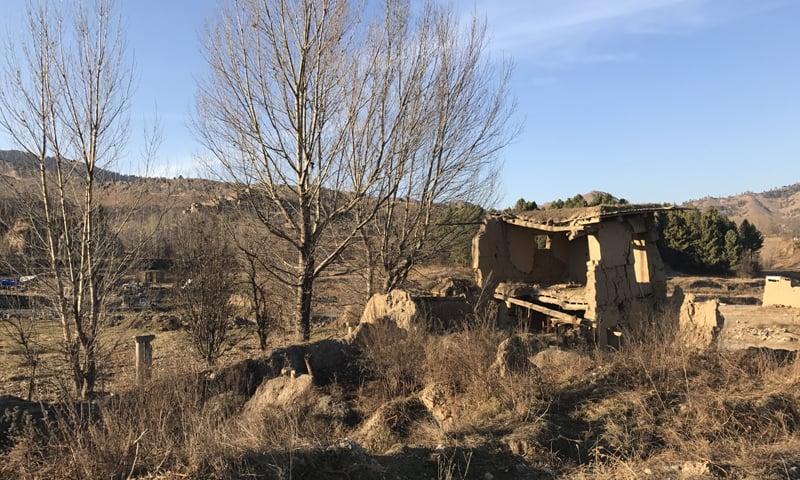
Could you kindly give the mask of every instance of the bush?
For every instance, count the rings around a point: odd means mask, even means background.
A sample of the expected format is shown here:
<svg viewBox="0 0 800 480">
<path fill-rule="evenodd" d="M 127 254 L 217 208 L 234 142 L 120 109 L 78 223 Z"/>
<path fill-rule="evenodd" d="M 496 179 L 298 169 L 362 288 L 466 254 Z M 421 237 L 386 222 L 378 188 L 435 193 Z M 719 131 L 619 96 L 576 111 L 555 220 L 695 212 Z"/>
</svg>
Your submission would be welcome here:
<svg viewBox="0 0 800 480">
<path fill-rule="evenodd" d="M 399 396 L 405 396 L 419 390 L 422 386 L 427 338 L 427 334 L 419 330 L 407 331 L 396 326 L 393 321 L 386 321 L 374 324 L 367 324 L 363 335 L 361 369 L 369 377 L 375 380 L 379 386 L 379 396 L 384 400 L 389 400 Z"/>
<path fill-rule="evenodd" d="M 235 342 L 230 335 L 230 328 L 234 309 L 230 302 L 236 280 L 233 250 L 229 242 L 223 235 L 223 230 L 220 219 L 214 215 L 199 212 L 188 215 L 179 226 L 177 235 L 178 241 L 176 247 L 177 269 L 181 284 L 177 291 L 179 300 L 178 306 L 189 329 L 193 346 L 201 358 L 211 365 Z"/>
</svg>

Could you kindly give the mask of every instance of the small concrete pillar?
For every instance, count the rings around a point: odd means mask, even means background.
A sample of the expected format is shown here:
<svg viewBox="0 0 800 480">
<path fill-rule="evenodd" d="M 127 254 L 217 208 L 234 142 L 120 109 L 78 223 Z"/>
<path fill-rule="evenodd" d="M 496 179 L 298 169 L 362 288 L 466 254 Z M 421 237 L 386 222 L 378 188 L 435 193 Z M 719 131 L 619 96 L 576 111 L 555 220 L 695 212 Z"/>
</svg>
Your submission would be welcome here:
<svg viewBox="0 0 800 480">
<path fill-rule="evenodd" d="M 151 342 L 156 336 L 152 334 L 144 335 L 135 336 L 134 339 L 136 343 L 135 355 L 136 379 L 137 384 L 141 384 L 145 381 L 150 378 L 152 362 L 152 349 Z"/>
</svg>

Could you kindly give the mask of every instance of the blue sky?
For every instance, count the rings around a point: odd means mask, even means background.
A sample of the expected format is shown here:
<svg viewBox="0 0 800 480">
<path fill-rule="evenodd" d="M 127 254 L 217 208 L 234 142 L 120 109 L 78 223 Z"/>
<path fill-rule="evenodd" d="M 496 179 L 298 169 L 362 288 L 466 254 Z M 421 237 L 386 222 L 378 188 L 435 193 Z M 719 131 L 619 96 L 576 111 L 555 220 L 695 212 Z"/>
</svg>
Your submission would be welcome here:
<svg viewBox="0 0 800 480">
<path fill-rule="evenodd" d="M 503 192 L 499 207 L 510 205 L 519 197 L 541 202 L 598 189 L 638 202 L 679 202 L 705 196 L 724 196 L 800 182 L 800 0 L 458 0 L 453 7 L 466 16 L 473 12 L 488 19 L 493 57 L 511 56 L 515 64 L 511 88 L 517 100 L 522 133 L 503 153 Z M 206 70 L 199 45 L 205 19 L 212 14 L 217 0 L 120 0 L 138 75 L 138 87 L 132 105 L 131 157 L 136 154 L 144 120 L 150 121 L 157 109 L 165 136 L 156 171 L 164 175 L 197 175 L 194 157 L 200 151 L 189 129 L 196 79 Z M 24 0 L 4 0 L 0 32 L 15 34 L 24 14 Z"/>
</svg>

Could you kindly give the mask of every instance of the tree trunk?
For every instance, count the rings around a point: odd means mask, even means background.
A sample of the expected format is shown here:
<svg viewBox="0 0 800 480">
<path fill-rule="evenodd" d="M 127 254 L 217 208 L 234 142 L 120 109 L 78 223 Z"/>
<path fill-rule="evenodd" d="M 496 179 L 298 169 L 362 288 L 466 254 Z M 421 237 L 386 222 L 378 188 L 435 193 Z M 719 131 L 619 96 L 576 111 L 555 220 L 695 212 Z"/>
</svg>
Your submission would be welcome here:
<svg viewBox="0 0 800 480">
<path fill-rule="evenodd" d="M 413 261 L 408 257 L 404 257 L 399 259 L 395 265 L 387 269 L 387 277 L 383 286 L 383 293 L 388 293 L 397 288 L 406 280 L 413 265 Z"/>
<path fill-rule="evenodd" d="M 86 363 L 84 366 L 83 379 L 83 383 L 81 391 L 81 398 L 85 400 L 89 398 L 94 392 L 94 390 L 96 381 L 97 365 L 94 345 L 86 350 Z"/>
<path fill-rule="evenodd" d="M 297 331 L 297 337 L 298 341 L 310 341 L 311 300 L 312 302 L 313 280 L 305 274 L 301 280 L 301 285 L 297 289 L 298 312 Z"/>
<path fill-rule="evenodd" d="M 314 264 L 313 257 L 304 250 L 300 254 L 299 264 L 300 274 L 296 293 L 298 311 L 297 316 L 296 332 L 298 341 L 306 341 L 310 340 L 310 326 L 313 292 L 314 270 Z"/>
<path fill-rule="evenodd" d="M 366 299 L 369 300 L 375 292 L 376 288 L 375 284 L 377 267 L 375 263 L 375 254 L 372 246 L 369 241 L 367 234 L 364 229 L 360 229 L 359 233 L 367 259 L 366 266 L 367 271 L 366 284 Z"/>
</svg>

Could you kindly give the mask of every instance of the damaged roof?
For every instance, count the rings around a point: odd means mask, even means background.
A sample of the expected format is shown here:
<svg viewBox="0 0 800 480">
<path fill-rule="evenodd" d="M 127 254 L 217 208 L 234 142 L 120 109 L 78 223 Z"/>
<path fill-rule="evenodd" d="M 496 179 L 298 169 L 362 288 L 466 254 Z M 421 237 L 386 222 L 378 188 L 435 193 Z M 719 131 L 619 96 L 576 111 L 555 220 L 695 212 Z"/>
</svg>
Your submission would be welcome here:
<svg viewBox="0 0 800 480">
<path fill-rule="evenodd" d="M 504 213 L 497 216 L 503 222 L 524 227 L 547 231 L 573 231 L 580 230 L 589 225 L 593 225 L 612 218 L 680 209 L 680 207 L 666 206 L 655 204 L 621 204 L 619 205 L 602 205 L 589 207 L 536 210 L 512 213 Z"/>
</svg>

